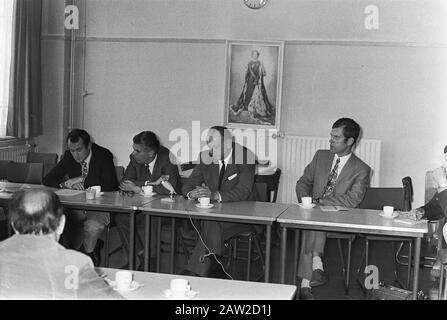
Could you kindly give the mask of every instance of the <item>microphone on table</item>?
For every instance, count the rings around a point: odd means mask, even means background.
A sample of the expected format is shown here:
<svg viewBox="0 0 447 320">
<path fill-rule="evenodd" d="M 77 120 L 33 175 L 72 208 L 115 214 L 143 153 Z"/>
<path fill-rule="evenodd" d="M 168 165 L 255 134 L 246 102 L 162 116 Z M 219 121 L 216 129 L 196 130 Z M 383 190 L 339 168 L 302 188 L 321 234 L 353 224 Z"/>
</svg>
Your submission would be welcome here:
<svg viewBox="0 0 447 320">
<path fill-rule="evenodd" d="M 172 185 L 169 181 L 162 181 L 161 183 L 163 187 L 165 187 L 170 193 L 171 199 L 172 199 L 174 194 L 176 194 L 175 190 Z"/>
</svg>

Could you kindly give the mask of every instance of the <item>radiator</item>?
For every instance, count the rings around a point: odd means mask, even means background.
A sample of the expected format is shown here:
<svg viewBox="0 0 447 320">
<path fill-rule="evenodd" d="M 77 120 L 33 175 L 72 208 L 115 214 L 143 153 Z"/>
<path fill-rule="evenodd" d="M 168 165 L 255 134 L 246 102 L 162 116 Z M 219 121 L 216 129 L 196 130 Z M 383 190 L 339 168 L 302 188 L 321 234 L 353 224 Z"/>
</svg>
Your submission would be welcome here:
<svg viewBox="0 0 447 320">
<path fill-rule="evenodd" d="M 21 145 L 4 147 L 0 148 L 0 160 L 10 160 L 16 162 L 26 162 L 28 152 L 30 151 L 30 146 L 31 145 L 27 144 L 25 145 Z"/>
<path fill-rule="evenodd" d="M 322 149 L 329 149 L 329 141 L 328 137 L 288 136 L 287 136 L 283 139 L 282 150 L 282 159 L 279 167 L 282 171 L 280 182 L 279 195 L 279 202 L 284 203 L 296 203 L 297 201 L 295 190 L 296 182 L 302 175 L 306 166 L 310 163 L 317 150 Z M 371 187 L 379 187 L 380 169 L 381 140 L 375 140 L 361 139 L 354 152 L 357 156 L 370 166 L 372 170 Z"/>
</svg>

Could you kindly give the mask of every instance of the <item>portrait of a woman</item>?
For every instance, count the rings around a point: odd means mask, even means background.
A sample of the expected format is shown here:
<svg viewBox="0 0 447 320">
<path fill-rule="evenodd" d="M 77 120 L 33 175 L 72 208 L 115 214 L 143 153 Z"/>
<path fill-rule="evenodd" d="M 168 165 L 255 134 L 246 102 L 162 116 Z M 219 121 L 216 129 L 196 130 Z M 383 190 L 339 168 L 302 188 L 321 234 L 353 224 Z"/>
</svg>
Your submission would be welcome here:
<svg viewBox="0 0 447 320">
<path fill-rule="evenodd" d="M 280 85 L 280 55 L 281 51 L 279 45 L 244 45 L 235 44 L 231 46 L 230 58 L 230 62 L 227 105 L 227 124 L 247 124 L 264 127 L 273 127 L 277 126 L 278 108 L 278 96 Z"/>
</svg>

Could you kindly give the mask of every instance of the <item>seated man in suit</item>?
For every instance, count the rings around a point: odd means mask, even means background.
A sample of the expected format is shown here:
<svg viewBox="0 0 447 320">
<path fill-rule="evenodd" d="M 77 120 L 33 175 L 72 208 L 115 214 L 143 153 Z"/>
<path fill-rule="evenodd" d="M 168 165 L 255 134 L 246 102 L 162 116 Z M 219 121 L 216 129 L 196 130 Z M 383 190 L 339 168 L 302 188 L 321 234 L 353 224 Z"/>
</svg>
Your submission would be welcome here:
<svg viewBox="0 0 447 320">
<path fill-rule="evenodd" d="M 210 149 L 200 153 L 200 163 L 196 165 L 191 175 L 184 183 L 182 193 L 190 199 L 197 199 L 201 197 L 209 197 L 212 201 L 225 202 L 249 200 L 253 189 L 255 170 L 255 155 L 245 148 L 233 142 L 233 137 L 226 127 L 216 126 L 209 129 L 207 137 L 207 144 Z M 223 268 L 220 264 L 220 257 L 224 241 L 237 233 L 250 229 L 252 225 L 207 221 L 201 221 L 200 235 L 186 268 L 182 273 L 186 275 L 208 276 L 212 263 L 218 276 L 222 276 Z"/>
<path fill-rule="evenodd" d="M 352 149 L 359 137 L 360 127 L 354 120 L 347 118 L 340 118 L 333 124 L 330 136 L 330 150 L 318 150 L 310 164 L 305 169 L 302 177 L 296 183 L 296 194 L 300 203 L 302 197 L 308 196 L 313 197 L 314 201 L 321 205 L 336 205 L 348 207 L 357 207 L 360 203 L 370 182 L 370 167 L 352 153 Z M 298 277 L 302 281 L 296 285 L 301 286 L 300 293 L 300 299 L 314 299 L 311 290 L 311 286 L 323 285 L 328 279 L 324 271 L 321 257 L 324 253 L 326 233 L 315 231 L 304 231 L 298 270 Z"/>
<path fill-rule="evenodd" d="M 54 192 L 43 189 L 20 190 L 13 195 L 9 205 L 9 213 L 11 217 L 11 225 L 16 234 L 0 243 L 0 300 L 9 299 L 122 299 L 122 296 L 117 293 L 98 276 L 89 257 L 79 252 L 66 249 L 58 243 L 65 224 L 65 218 L 60 200 Z"/>
<path fill-rule="evenodd" d="M 165 186 L 173 188 L 176 193 L 180 194 L 181 190 L 179 174 L 174 155 L 166 148 L 160 145 L 160 142 L 155 134 L 150 131 L 144 131 L 133 137 L 133 151 L 130 157 L 130 161 L 125 171 L 123 180 L 120 184 L 120 190 L 126 193 L 142 193 L 142 186 L 148 185 L 153 186 L 153 191 L 159 194 L 168 195 L 173 191 L 168 189 Z M 125 245 L 128 246 L 129 242 L 130 225 L 129 216 L 126 214 L 116 214 L 115 221 L 126 242 Z M 137 225 L 143 228 L 144 224 L 143 215 L 137 215 Z M 142 244 L 137 240 L 137 252 L 141 252 Z M 151 242 L 155 244 L 155 240 Z M 170 183 L 167 186 L 166 182 Z"/>
<path fill-rule="evenodd" d="M 91 142 L 91 137 L 85 130 L 79 129 L 73 129 L 68 135 L 66 140 L 68 148 L 60 161 L 43 179 L 43 184 L 47 186 L 71 189 L 82 190 L 92 186 L 101 186 L 101 190 L 106 192 L 118 190 L 118 183 L 112 154 L 109 150 Z M 99 246 L 97 246 L 98 239 L 104 229 L 110 223 L 110 214 L 106 212 L 100 212 L 75 210 L 71 210 L 68 215 L 67 220 L 67 230 L 66 230 L 69 246 L 74 249 L 83 251 L 90 256 L 96 265 L 99 265 Z"/>
</svg>

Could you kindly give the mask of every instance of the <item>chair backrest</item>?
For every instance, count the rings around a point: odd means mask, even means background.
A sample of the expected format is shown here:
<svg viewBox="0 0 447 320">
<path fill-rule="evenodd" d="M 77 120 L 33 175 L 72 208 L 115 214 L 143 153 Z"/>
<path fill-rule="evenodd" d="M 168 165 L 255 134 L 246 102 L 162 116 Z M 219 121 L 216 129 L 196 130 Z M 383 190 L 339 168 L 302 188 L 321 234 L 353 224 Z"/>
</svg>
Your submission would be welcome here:
<svg viewBox="0 0 447 320">
<path fill-rule="evenodd" d="M 124 177 L 124 167 L 122 166 L 115 166 L 116 176 L 119 183 L 121 183 Z"/>
<path fill-rule="evenodd" d="M 29 152 L 27 155 L 27 161 L 25 162 L 32 163 L 36 163 L 51 164 L 55 164 L 57 163 L 58 155 L 55 153 L 45 153 L 33 152 Z"/>
<path fill-rule="evenodd" d="M 25 183 L 36 184 L 41 184 L 43 176 L 43 163 L 26 163 L 10 162 L 8 165 L 8 169 L 7 178 L 9 182 Z"/>
<path fill-rule="evenodd" d="M 404 211 L 410 211 L 412 208 L 413 197 L 414 195 L 413 186 L 411 177 L 407 176 L 402 179 L 402 182 L 404 190 Z"/>
<path fill-rule="evenodd" d="M 0 160 L 0 179 L 7 179 L 8 165 L 11 161 L 9 160 Z"/>
<path fill-rule="evenodd" d="M 366 192 L 364 198 L 360 204 L 359 208 L 367 209 L 371 209 L 382 210 L 384 206 L 393 206 L 397 210 L 404 210 L 404 188 L 393 188 L 371 187 L 366 189 Z"/>
<path fill-rule="evenodd" d="M 278 191 L 280 178 L 281 174 L 281 169 L 277 168 L 275 172 L 273 174 L 267 175 L 255 175 L 255 184 L 258 183 L 265 183 L 267 187 L 268 202 L 276 202 L 277 198 Z M 271 196 L 272 191 L 273 193 L 273 199 Z"/>
</svg>

